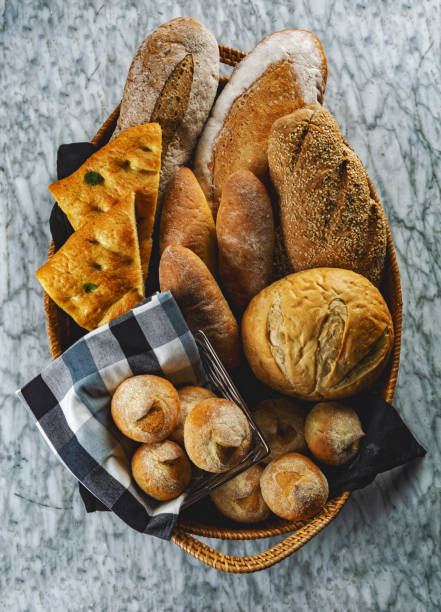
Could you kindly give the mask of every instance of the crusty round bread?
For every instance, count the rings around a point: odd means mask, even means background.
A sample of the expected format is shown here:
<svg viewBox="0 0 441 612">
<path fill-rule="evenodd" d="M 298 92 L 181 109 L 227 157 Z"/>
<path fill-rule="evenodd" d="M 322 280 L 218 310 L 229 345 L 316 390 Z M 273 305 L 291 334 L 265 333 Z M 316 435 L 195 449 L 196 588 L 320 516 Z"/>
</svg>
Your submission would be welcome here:
<svg viewBox="0 0 441 612">
<path fill-rule="evenodd" d="M 199 403 L 207 399 L 217 397 L 210 390 L 202 387 L 192 386 L 186 386 L 178 389 L 178 393 L 180 404 L 180 413 L 176 427 L 170 436 L 171 439 L 180 444 L 184 445 L 184 424 L 187 417 L 191 410 Z"/>
<path fill-rule="evenodd" d="M 293 453 L 287 453 L 274 460 L 265 468 L 260 481 L 262 494 L 266 503 L 273 512 L 280 517 L 290 520 L 302 520 L 310 518 L 319 512 L 327 501 L 329 491 L 327 479 L 318 467 L 309 459 L 301 454 Z"/>
<path fill-rule="evenodd" d="M 303 453 L 306 449 L 304 430 L 306 411 L 301 405 L 291 400 L 284 398 L 278 399 L 268 399 L 261 402 L 257 405 L 253 412 L 254 418 L 270 447 L 271 451 L 269 455 L 262 462 L 267 463 L 287 452 L 296 452 Z"/>
<path fill-rule="evenodd" d="M 350 407 L 338 402 L 322 402 L 315 405 L 307 416 L 305 424 L 305 438 L 310 451 L 321 462 L 332 465 L 340 465 L 346 463 L 357 454 L 360 440 L 364 435 L 360 421 L 355 411 Z"/>
<path fill-rule="evenodd" d="M 242 336 L 244 352 L 251 367 L 258 379 L 284 394 L 308 400 L 337 399 L 353 395 L 368 387 L 377 379 L 386 365 L 393 347 L 394 335 L 392 318 L 385 302 L 379 291 L 363 276 L 348 270 L 332 268 L 317 268 L 290 275 L 270 285 L 253 298 L 244 314 L 242 321 Z"/>
<path fill-rule="evenodd" d="M 124 380 L 117 388 L 112 398 L 111 405 L 111 414 L 116 425 L 124 435 L 136 441 L 148 443 L 158 442 L 164 439 L 172 432 L 176 425 L 180 411 L 178 393 L 171 383 L 165 379 L 155 375 L 138 375 Z"/>
<path fill-rule="evenodd" d="M 264 520 L 269 516 L 270 511 L 262 496 L 260 488 L 260 479 L 264 469 L 259 465 L 255 465 L 250 468 L 211 492 L 210 496 L 212 500 L 221 513 L 232 520 L 244 523 L 256 523 Z"/>
<path fill-rule="evenodd" d="M 139 487 L 153 498 L 163 501 L 172 499 L 180 495 L 190 482 L 191 476 L 191 465 L 182 448 L 177 444 L 169 440 L 157 443 L 141 445 L 136 451 L 132 459 L 132 474 Z"/>
<path fill-rule="evenodd" d="M 249 449 L 251 440 L 251 431 L 246 417 L 240 408 L 231 401 L 221 398 L 203 400 L 193 408 L 187 418 L 184 425 L 184 440 L 186 452 L 193 463 L 200 468 L 209 472 L 216 473 L 227 471 L 239 463 L 246 455 Z"/>
</svg>

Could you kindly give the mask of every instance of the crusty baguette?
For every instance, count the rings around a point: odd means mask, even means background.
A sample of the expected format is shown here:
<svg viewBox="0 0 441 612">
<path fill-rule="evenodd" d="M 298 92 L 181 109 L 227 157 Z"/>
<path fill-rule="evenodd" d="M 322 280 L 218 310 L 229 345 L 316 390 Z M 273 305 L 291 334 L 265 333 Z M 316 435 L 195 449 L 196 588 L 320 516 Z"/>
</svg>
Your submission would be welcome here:
<svg viewBox="0 0 441 612">
<path fill-rule="evenodd" d="M 216 266 L 216 231 L 211 211 L 206 201 L 204 194 L 191 170 L 184 167 L 176 172 L 170 181 L 165 194 L 161 218 L 160 235 L 160 254 L 170 245 L 180 245 L 190 249 L 200 257 L 214 275 Z"/>
<path fill-rule="evenodd" d="M 180 246 L 167 246 L 161 258 L 159 272 L 160 287 L 162 292 L 170 290 L 176 300 L 191 331 L 203 330 L 227 369 L 232 369 L 240 363 L 240 342 L 238 325 L 219 287 L 207 267 L 197 255 L 187 248 Z"/>
<path fill-rule="evenodd" d="M 386 252 L 386 220 L 381 205 L 371 197 L 366 170 L 356 155 L 344 142 L 336 122 L 330 113 L 321 106 L 317 105 L 303 108 L 275 122 L 269 138 L 268 157 L 272 180 L 279 194 L 281 223 L 285 247 L 295 271 L 325 266 L 350 269 L 363 275 L 376 285 L 380 285 Z"/>
<path fill-rule="evenodd" d="M 219 65 L 219 53 L 217 43 L 212 33 L 200 23 L 190 18 L 179 17 L 161 25 L 142 42 L 133 59 L 125 86 L 117 126 L 113 138 L 123 130 L 133 126 L 156 121 L 161 125 L 163 136 L 162 164 L 158 198 L 158 206 L 160 206 L 163 192 L 170 178 L 178 168 L 187 163 L 200 133 L 207 118 L 217 90 Z"/>
<path fill-rule="evenodd" d="M 230 174 L 240 169 L 250 169 L 259 179 L 265 179 L 267 172 L 267 140 L 273 121 L 306 104 L 322 103 L 327 73 L 326 61 L 321 44 L 317 37 L 308 31 L 287 29 L 267 36 L 237 65 L 229 81 L 219 96 L 199 141 L 195 156 L 195 172 L 215 217 L 219 205 L 223 183 Z"/>
<path fill-rule="evenodd" d="M 263 184 L 249 170 L 239 170 L 231 175 L 224 183 L 221 202 L 217 216 L 216 229 L 219 248 L 219 272 L 222 283 L 231 303 L 237 311 L 242 312 L 252 298 L 270 282 L 273 262 L 274 240 L 274 222 L 271 202 Z"/>
</svg>

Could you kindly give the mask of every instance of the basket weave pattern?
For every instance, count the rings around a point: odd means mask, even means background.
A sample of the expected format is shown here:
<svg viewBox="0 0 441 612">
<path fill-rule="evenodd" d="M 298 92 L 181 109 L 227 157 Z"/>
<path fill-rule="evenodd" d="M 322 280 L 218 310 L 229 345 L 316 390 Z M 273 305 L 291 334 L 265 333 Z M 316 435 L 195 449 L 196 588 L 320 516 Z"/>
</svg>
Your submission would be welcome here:
<svg viewBox="0 0 441 612">
<path fill-rule="evenodd" d="M 291 522 L 274 517 L 259 525 L 250 527 L 243 526 L 236 528 L 209 525 L 189 519 L 181 520 L 171 539 L 178 546 L 186 552 L 207 565 L 223 571 L 235 573 L 250 573 L 270 567 L 284 559 L 303 546 L 335 518 L 349 497 L 350 492 L 346 492 L 329 501 L 319 515 L 307 521 Z M 401 286 L 398 265 L 389 226 L 387 226 L 387 255 L 383 285 L 381 289 L 388 305 L 394 322 L 395 339 L 391 361 L 380 382 L 378 390 L 382 398 L 388 402 L 392 402 L 398 374 L 401 341 L 402 309 Z M 244 540 L 264 538 L 285 534 L 290 533 L 283 541 L 263 552 L 253 556 L 235 557 L 220 552 L 194 538 L 190 534 L 213 538 L 233 540 Z M 45 293 L 44 300 L 49 344 L 52 358 L 56 359 L 69 345 L 69 320 L 65 313 Z M 100 146 L 107 142 L 114 130 L 119 113 L 119 105 L 99 130 L 92 141 L 93 145 Z M 243 52 L 220 45 L 219 49 L 221 62 L 234 67 L 244 56 Z M 370 180 L 369 184 L 372 198 L 379 202 L 378 197 Z M 53 254 L 55 246 L 51 243 L 49 257 Z M 222 77 L 222 84 L 228 79 Z"/>
</svg>

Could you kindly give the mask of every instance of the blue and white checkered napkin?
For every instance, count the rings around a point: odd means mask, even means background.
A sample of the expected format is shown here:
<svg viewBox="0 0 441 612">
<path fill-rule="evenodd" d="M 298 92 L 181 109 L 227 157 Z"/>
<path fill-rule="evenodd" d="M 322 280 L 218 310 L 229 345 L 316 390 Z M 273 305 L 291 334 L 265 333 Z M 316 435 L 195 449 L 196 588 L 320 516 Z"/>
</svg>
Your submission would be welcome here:
<svg viewBox="0 0 441 612">
<path fill-rule="evenodd" d="M 120 382 L 133 375 L 149 373 L 163 375 L 175 385 L 190 384 L 204 384 L 206 380 L 196 344 L 171 293 L 155 295 L 122 317 L 91 332 L 79 340 L 17 393 L 34 415 L 41 433 L 53 451 L 78 480 L 108 508 L 134 529 L 166 539 L 171 537 L 185 493 L 170 502 L 158 502 L 142 492 L 136 485 L 131 475 L 130 460 L 137 443 L 128 440 L 114 425 L 110 412 L 111 396 Z"/>
</svg>

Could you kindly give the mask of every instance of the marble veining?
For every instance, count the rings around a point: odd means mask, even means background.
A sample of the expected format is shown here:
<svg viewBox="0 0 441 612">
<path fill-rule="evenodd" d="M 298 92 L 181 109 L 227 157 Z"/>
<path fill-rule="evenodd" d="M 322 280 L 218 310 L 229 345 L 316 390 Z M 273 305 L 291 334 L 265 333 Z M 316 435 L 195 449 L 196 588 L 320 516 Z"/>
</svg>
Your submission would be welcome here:
<svg viewBox="0 0 441 612">
<path fill-rule="evenodd" d="M 440 530 L 440 469 L 441 431 L 439 406 L 441 363 L 441 56 L 440 2 L 349 1 L 209 0 L 178 1 L 84 0 L 0 0 L 1 97 L 0 112 L 0 314 L 0 511 L 0 610 L 143 610 L 371 610 L 432 611 L 441 609 Z M 42 303 L 42 292 L 33 273 L 45 258 L 49 240 L 48 218 L 52 201 L 46 186 L 55 178 L 57 146 L 62 142 L 88 140 L 119 101 L 132 55 L 143 38 L 158 24 L 178 15 L 190 15 L 208 25 L 221 43 L 248 51 L 267 33 L 290 26 L 313 30 L 322 40 L 330 71 L 324 104 L 334 113 L 343 132 L 365 164 L 387 212 L 397 250 L 404 295 L 404 314 L 402 360 L 395 402 L 403 418 L 429 453 L 423 461 L 378 477 L 373 485 L 353 495 L 337 519 L 299 552 L 269 571 L 247 576 L 226 575 L 201 565 L 171 544 L 137 534 L 111 515 L 85 515 L 73 477 L 60 465 L 42 441 L 32 420 L 12 392 L 40 370 L 49 358 Z M 209 542 L 229 554 L 255 554 L 281 539 L 247 542 Z"/>
</svg>

